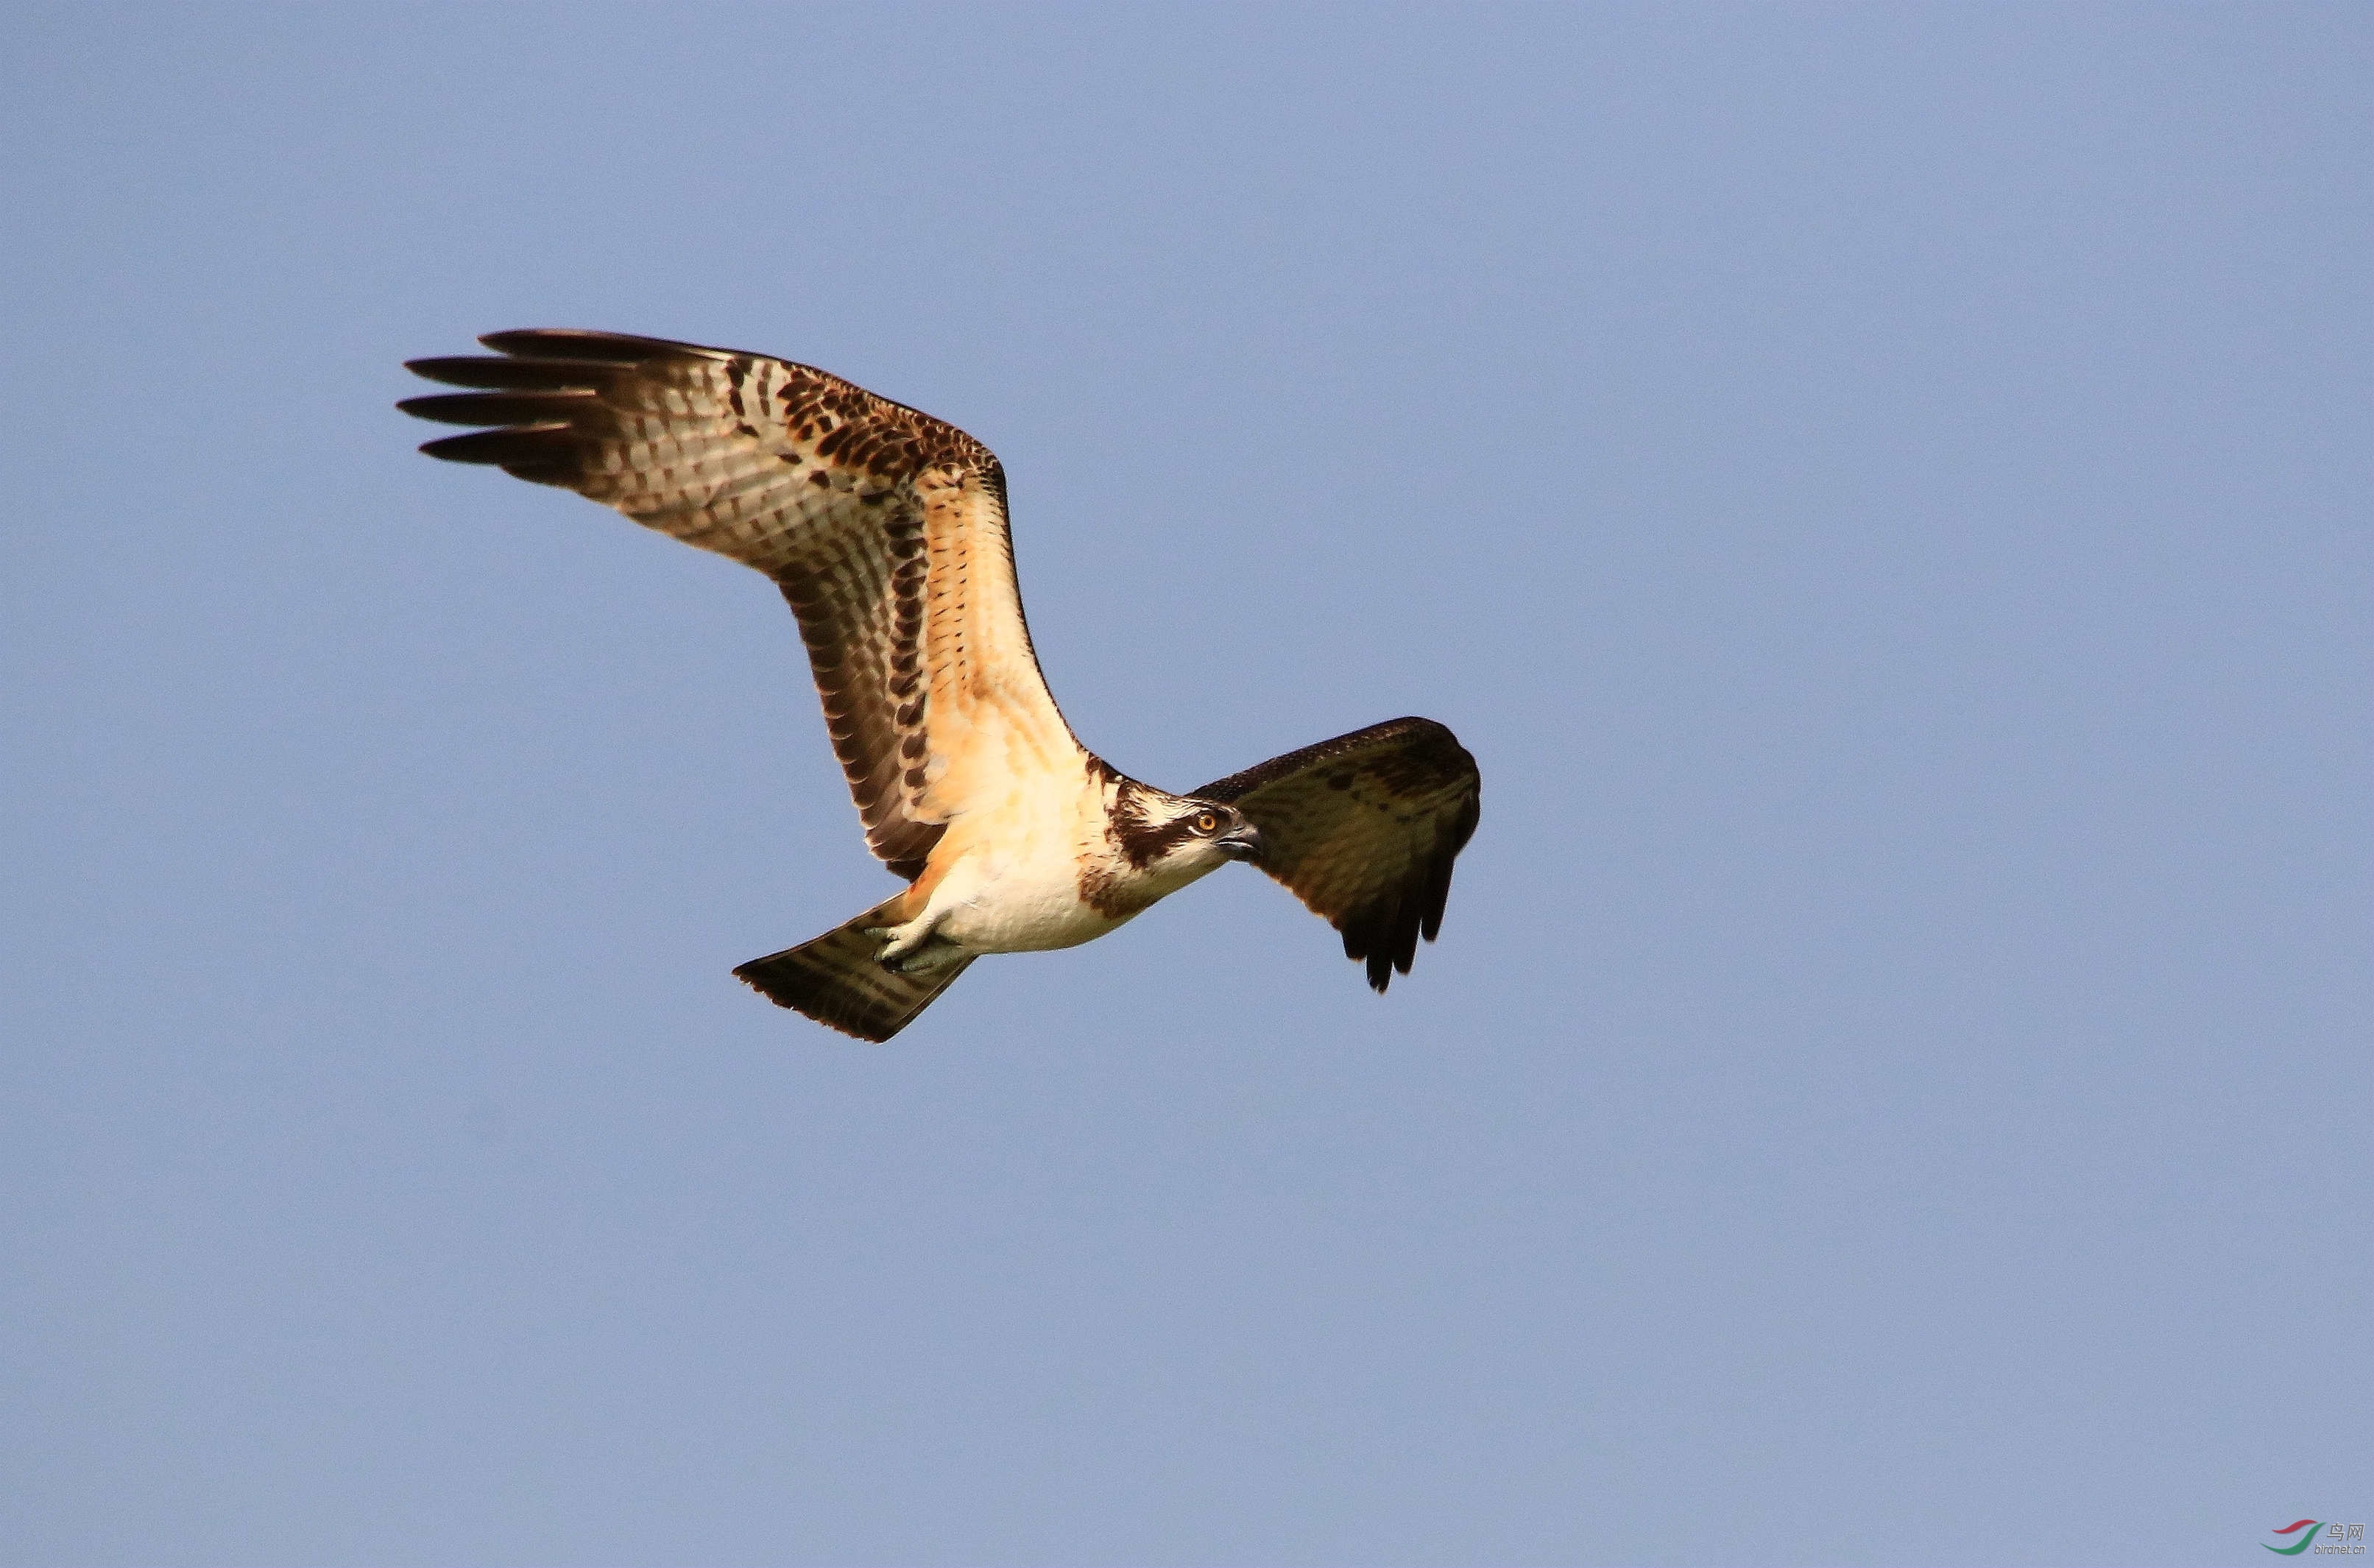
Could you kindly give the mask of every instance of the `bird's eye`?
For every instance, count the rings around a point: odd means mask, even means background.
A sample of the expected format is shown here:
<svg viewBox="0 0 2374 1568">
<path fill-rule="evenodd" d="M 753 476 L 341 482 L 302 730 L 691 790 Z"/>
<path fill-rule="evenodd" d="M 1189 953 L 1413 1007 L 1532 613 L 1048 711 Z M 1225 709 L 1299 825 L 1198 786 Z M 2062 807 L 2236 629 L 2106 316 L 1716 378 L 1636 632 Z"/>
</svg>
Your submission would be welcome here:
<svg viewBox="0 0 2374 1568">
<path fill-rule="evenodd" d="M 1193 819 L 1192 825 L 1194 831 L 1202 835 L 1210 835 L 1218 830 L 1220 823 L 1217 814 L 1208 809 L 1197 813 Z"/>
</svg>

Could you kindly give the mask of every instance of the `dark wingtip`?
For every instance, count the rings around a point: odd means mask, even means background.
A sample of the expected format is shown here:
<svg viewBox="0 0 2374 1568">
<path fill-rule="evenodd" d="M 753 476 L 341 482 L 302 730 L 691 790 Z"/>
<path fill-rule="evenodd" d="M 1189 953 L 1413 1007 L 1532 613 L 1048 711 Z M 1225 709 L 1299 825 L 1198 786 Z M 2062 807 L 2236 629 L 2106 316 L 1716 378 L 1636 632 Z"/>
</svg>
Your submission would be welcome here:
<svg viewBox="0 0 2374 1568">
<path fill-rule="evenodd" d="M 1405 892 L 1401 904 L 1394 916 L 1393 957 L 1393 968 L 1404 976 L 1411 971 L 1420 936 L 1420 913 L 1413 904 L 1410 895 Z"/>
<path fill-rule="evenodd" d="M 442 438 L 423 443 L 418 450 L 427 455 L 452 462 L 502 466 L 545 455 L 543 446 L 533 439 L 536 436 L 568 432 L 569 427 L 565 422 L 552 421 L 525 426 L 472 432 Z"/>
<path fill-rule="evenodd" d="M 422 378 L 445 384 L 492 391 L 597 393 L 613 374 L 628 367 L 614 363 L 583 360 L 472 355 L 439 357 L 406 361 L 405 368 Z"/>
<path fill-rule="evenodd" d="M 720 354 L 727 352 L 683 342 L 583 328 L 510 329 L 480 336 L 479 343 L 500 353 L 529 358 L 615 364 L 633 364 L 662 356 L 679 353 Z"/>
<path fill-rule="evenodd" d="M 426 395 L 400 400 L 395 407 L 415 418 L 458 425 L 533 427 L 542 425 L 566 424 L 572 410 L 599 402 L 599 394 L 588 388 L 563 388 L 525 392 L 485 391 Z"/>
</svg>

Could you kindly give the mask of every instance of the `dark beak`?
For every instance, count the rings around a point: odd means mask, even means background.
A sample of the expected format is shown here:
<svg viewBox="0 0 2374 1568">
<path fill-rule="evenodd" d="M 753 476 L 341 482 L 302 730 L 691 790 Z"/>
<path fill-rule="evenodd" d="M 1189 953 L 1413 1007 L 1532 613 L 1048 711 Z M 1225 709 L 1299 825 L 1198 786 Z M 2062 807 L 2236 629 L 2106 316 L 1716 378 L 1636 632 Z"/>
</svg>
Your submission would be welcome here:
<svg viewBox="0 0 2374 1568">
<path fill-rule="evenodd" d="M 1244 861 L 1258 861 L 1262 851 L 1262 841 L 1258 830 L 1250 823 L 1220 836 L 1215 842 L 1229 858 Z"/>
</svg>

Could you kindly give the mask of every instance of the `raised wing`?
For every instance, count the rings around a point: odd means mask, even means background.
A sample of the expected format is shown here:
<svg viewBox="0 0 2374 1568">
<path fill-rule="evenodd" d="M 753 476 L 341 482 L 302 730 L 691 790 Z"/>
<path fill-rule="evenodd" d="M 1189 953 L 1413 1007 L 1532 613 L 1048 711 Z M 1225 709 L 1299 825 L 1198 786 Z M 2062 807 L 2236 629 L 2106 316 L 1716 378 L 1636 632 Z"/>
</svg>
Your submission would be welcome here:
<svg viewBox="0 0 2374 1568">
<path fill-rule="evenodd" d="M 407 368 L 430 380 L 481 390 L 412 398 L 398 407 L 422 419 L 492 428 L 427 442 L 421 451 L 447 460 L 494 465 L 527 480 L 574 489 L 646 525 L 749 565 L 774 579 L 797 617 L 835 747 L 875 853 L 903 877 L 916 877 L 948 820 L 993 783 L 1052 766 L 1079 749 L 1045 686 L 1024 622 L 1013 570 L 1002 469 L 992 453 L 963 431 L 812 368 L 755 354 L 615 334 L 548 328 L 497 333 L 479 339 L 499 355 L 414 360 Z"/>
<path fill-rule="evenodd" d="M 1480 776 L 1474 760 L 1446 726 L 1428 719 L 1406 716 L 1306 747 L 1192 792 L 1193 796 L 1233 805 L 1260 830 L 1263 846 L 1258 866 L 1342 933 L 1346 957 L 1362 961 L 1371 987 L 1385 992 L 1393 971 L 1409 973 L 1419 937 L 1435 940 L 1445 907 L 1454 861 L 1479 820 Z"/>
</svg>

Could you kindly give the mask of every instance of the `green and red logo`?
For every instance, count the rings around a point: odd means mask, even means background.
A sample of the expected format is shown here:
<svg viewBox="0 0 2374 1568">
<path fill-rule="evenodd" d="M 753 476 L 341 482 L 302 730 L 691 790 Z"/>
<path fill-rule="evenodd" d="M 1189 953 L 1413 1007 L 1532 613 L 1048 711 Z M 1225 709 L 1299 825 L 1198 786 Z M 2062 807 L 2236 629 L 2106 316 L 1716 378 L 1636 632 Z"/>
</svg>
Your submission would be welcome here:
<svg viewBox="0 0 2374 1568">
<path fill-rule="evenodd" d="M 2274 1531 L 2276 1536 L 2287 1536 L 2297 1532 L 2303 1532 L 2297 1542 L 2283 1547 L 2262 1543 L 2265 1550 L 2283 1555 L 2297 1555 L 2305 1552 L 2324 1526 L 2322 1522 L 2308 1519 L 2301 1519 Z"/>
</svg>

